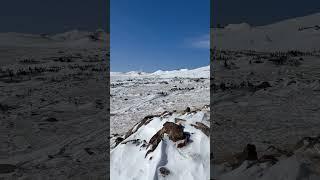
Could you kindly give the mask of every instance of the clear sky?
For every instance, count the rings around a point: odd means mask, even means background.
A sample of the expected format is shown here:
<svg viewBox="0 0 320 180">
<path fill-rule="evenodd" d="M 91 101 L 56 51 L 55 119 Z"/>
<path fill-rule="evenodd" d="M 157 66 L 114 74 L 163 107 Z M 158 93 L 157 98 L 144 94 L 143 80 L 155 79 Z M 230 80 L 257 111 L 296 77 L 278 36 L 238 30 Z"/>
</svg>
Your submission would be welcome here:
<svg viewBox="0 0 320 180">
<path fill-rule="evenodd" d="M 218 24 L 225 25 L 232 23 L 239 23 L 246 22 L 252 25 L 264 25 L 290 18 L 303 16 L 308 15 L 315 13 L 320 12 L 320 0 L 212 0 L 212 7 L 211 16 L 213 16 L 212 21 L 212 25 L 215 26 Z"/>
<path fill-rule="evenodd" d="M 190 69 L 209 65 L 209 41 L 210 19 L 210 0 L 202 0 L 198 1 L 194 0 L 110 0 L 110 12 L 111 60 L 111 71 L 121 71 L 123 72 L 136 70 L 139 71 L 152 72 L 158 70 L 171 70 L 185 68 Z"/>
<path fill-rule="evenodd" d="M 0 32 L 11 32 L 32 33 L 36 34 L 41 33 L 59 33 L 75 29 L 92 31 L 99 28 L 108 29 L 109 22 L 107 18 L 108 0 L 2 0 L 0 7 Z"/>
</svg>

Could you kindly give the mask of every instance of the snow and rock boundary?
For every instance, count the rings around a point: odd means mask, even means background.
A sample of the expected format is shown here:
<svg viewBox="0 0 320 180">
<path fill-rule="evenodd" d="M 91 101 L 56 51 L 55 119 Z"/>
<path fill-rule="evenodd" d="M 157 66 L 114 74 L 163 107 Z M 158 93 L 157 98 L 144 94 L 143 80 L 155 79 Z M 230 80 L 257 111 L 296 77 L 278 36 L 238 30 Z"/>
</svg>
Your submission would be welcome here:
<svg viewBox="0 0 320 180">
<path fill-rule="evenodd" d="M 211 172 L 214 179 L 225 180 L 269 180 L 267 179 L 280 180 L 302 179 L 306 178 L 315 180 L 320 178 L 320 174 L 319 170 L 320 164 L 319 157 L 320 159 L 320 135 L 315 137 L 305 137 L 298 141 L 294 148 L 286 150 L 285 149 L 281 149 L 271 144 L 265 151 L 258 153 L 256 152 L 255 145 L 249 144 L 245 147 L 243 151 L 237 154 L 227 162 L 220 164 L 214 164 L 215 169 Z"/>
<path fill-rule="evenodd" d="M 209 115 L 210 110 L 208 106 L 204 106 L 203 108 L 191 110 L 190 108 L 179 112 L 164 112 L 160 114 L 147 116 L 138 123 L 123 136 L 115 136 L 111 138 L 111 178 L 120 179 L 176 179 L 180 178 L 189 179 L 209 179 L 210 171 L 210 162 L 209 158 L 210 154 L 210 141 L 209 134 L 210 130 Z"/>
</svg>

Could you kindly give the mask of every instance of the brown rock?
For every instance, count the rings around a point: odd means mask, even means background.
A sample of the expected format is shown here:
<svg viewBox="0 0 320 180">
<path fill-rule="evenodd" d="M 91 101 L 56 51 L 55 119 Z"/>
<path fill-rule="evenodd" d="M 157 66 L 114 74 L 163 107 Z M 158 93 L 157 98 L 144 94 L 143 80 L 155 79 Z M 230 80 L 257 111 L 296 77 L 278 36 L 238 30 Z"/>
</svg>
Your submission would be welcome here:
<svg viewBox="0 0 320 180">
<path fill-rule="evenodd" d="M 150 139 L 148 147 L 151 146 L 151 149 L 147 151 L 145 158 L 150 152 L 153 152 L 161 141 L 165 133 L 166 134 L 167 134 L 170 140 L 171 140 L 174 142 L 180 141 L 181 140 L 185 140 L 187 137 L 185 133 L 183 131 L 183 126 L 175 124 L 176 123 L 170 122 L 166 122 L 165 124 L 164 122 L 163 128 L 160 130 Z M 182 145 L 179 145 L 179 147 L 182 147 L 183 143 Z M 184 146 L 186 144 L 185 142 Z"/>
<path fill-rule="evenodd" d="M 185 139 L 185 135 L 183 131 L 183 126 L 178 125 L 172 122 L 168 122 L 164 123 L 162 130 L 159 131 L 162 131 L 162 136 L 164 133 L 168 134 L 170 140 L 174 141 L 172 142 L 177 142 L 177 141 Z"/>
<path fill-rule="evenodd" d="M 210 135 L 210 128 L 204 124 L 200 122 L 196 122 L 196 125 L 192 124 L 190 125 L 194 127 L 195 127 L 195 128 L 200 130 L 206 135 L 209 137 Z"/>
</svg>

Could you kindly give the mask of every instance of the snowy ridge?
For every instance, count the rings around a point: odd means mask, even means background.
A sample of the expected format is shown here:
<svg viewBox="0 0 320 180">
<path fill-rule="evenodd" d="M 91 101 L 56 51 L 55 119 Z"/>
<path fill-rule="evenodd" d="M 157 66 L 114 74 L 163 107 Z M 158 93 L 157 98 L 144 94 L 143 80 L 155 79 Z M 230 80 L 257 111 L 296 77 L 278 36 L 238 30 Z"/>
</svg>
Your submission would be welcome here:
<svg viewBox="0 0 320 180">
<path fill-rule="evenodd" d="M 209 179 L 210 173 L 210 163 L 209 158 L 210 150 L 209 145 L 210 141 L 209 136 L 209 108 L 191 112 L 162 113 L 161 115 L 147 117 L 142 121 L 134 126 L 125 136 L 111 139 L 113 147 L 111 151 L 110 161 L 111 165 L 111 179 L 126 180 L 131 180 L 135 179 L 144 180 L 154 180 L 161 179 L 174 180 L 178 179 L 195 180 L 205 180 Z M 185 139 L 173 139 L 177 137 L 177 132 L 169 129 L 164 130 L 167 124 L 183 131 Z M 161 136 L 158 134 L 164 132 Z"/>
<path fill-rule="evenodd" d="M 0 33 L 0 46 L 11 47 L 9 46 L 18 47 L 52 47 L 50 46 L 56 47 L 73 46 L 77 47 L 82 46 L 91 46 L 97 44 L 101 46 L 101 43 L 106 43 L 109 39 L 109 35 L 99 28 L 95 32 L 91 32 L 75 30 L 68 31 L 63 33 L 50 35 L 48 34 L 27 34 L 11 32 L 5 33 Z"/>
<path fill-rule="evenodd" d="M 216 28 L 212 29 L 211 34 L 213 38 L 211 38 L 211 44 L 219 49 L 255 50 L 262 51 L 287 50 L 318 50 L 320 46 L 320 13 L 316 13 L 308 16 L 290 19 L 286 20 L 276 23 L 264 26 L 252 27 L 248 24 L 244 23 L 238 24 L 233 24 L 229 25 L 224 28 Z"/>
<path fill-rule="evenodd" d="M 159 70 L 152 73 L 141 72 L 137 71 L 132 71 L 124 73 L 125 72 L 111 72 L 110 74 L 112 79 L 113 76 L 114 78 L 119 77 L 117 78 L 122 77 L 149 78 L 176 78 L 174 77 L 181 78 L 209 78 L 210 72 L 210 67 L 208 66 L 204 66 L 206 67 L 202 67 L 190 70 L 186 69 L 175 70 L 169 71 L 165 71 Z"/>
</svg>

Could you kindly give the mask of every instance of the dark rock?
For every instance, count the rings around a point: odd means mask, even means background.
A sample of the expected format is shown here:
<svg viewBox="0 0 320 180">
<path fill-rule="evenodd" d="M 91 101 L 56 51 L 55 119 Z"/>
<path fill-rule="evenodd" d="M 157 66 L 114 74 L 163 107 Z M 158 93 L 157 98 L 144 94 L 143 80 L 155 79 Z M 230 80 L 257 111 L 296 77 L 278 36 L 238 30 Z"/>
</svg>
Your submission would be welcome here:
<svg viewBox="0 0 320 180">
<path fill-rule="evenodd" d="M 261 89 L 265 89 L 271 87 L 272 87 L 269 82 L 264 81 L 264 82 L 261 83 L 255 86 L 256 85 L 252 85 L 252 87 L 248 86 L 250 88 L 254 91 L 257 91 Z M 248 84 L 249 86 L 249 83 Z"/>
<path fill-rule="evenodd" d="M 46 121 L 51 122 L 57 122 L 58 120 L 56 118 L 52 117 L 51 118 L 47 118 Z"/>
<path fill-rule="evenodd" d="M 186 122 L 186 120 L 178 118 L 175 118 L 175 122 L 176 124 L 180 124 L 184 122 Z"/>
<path fill-rule="evenodd" d="M 95 153 L 90 149 L 92 148 L 84 148 L 84 149 L 89 155 L 93 155 Z"/>
<path fill-rule="evenodd" d="M 293 152 L 287 151 L 274 146 L 275 145 L 270 145 L 265 151 L 263 154 L 266 155 L 271 155 L 277 157 L 283 156 L 284 155 L 288 157 L 292 156 L 293 154 Z"/>
<path fill-rule="evenodd" d="M 170 174 L 170 170 L 168 170 L 168 169 L 164 167 L 160 167 L 159 170 L 160 174 L 164 177 Z"/>
<path fill-rule="evenodd" d="M 143 140 L 142 144 L 143 143 L 141 146 L 142 147 L 147 147 L 147 143 L 148 144 L 146 140 Z"/>
<path fill-rule="evenodd" d="M 245 147 L 244 153 L 246 156 L 246 160 L 252 160 L 250 161 L 257 160 L 258 160 L 256 149 L 256 146 L 252 144 L 247 144 L 246 149 Z"/>
<path fill-rule="evenodd" d="M 229 162 L 232 169 L 235 169 L 241 165 L 244 161 L 248 160 L 253 162 L 258 160 L 256 149 L 255 145 L 251 144 L 247 144 L 247 145 L 242 152 L 234 154 L 232 160 Z"/>
<path fill-rule="evenodd" d="M 271 87 L 270 83 L 265 81 L 266 82 L 263 82 L 260 84 L 256 86 L 256 88 L 261 89 Z"/>
<path fill-rule="evenodd" d="M 259 63 L 263 63 L 264 62 L 260 60 L 256 60 L 255 62 L 254 60 L 254 63 L 259 64 Z"/>
<path fill-rule="evenodd" d="M 120 143 L 122 144 L 126 144 L 130 142 L 131 143 L 136 145 L 137 146 L 141 144 L 142 143 L 140 139 L 134 139 L 132 140 L 128 140 L 124 142 Z"/>
<path fill-rule="evenodd" d="M 181 140 L 185 140 L 187 137 L 185 133 L 183 131 L 183 126 L 178 125 L 172 122 L 165 122 L 163 126 L 161 130 L 160 130 L 150 139 L 148 147 L 151 146 L 151 149 L 147 151 L 145 158 L 150 152 L 153 152 L 161 141 L 165 133 L 166 134 L 167 134 L 170 140 L 171 140 L 174 142 L 180 141 Z"/>
<path fill-rule="evenodd" d="M 260 159 L 259 157 L 259 162 L 262 163 L 267 162 L 271 162 L 272 164 L 276 164 L 274 163 L 278 162 L 278 160 L 275 156 L 271 155 L 263 155 Z"/>
<path fill-rule="evenodd" d="M 227 89 L 225 83 L 220 83 L 220 89 L 223 91 Z"/>
<path fill-rule="evenodd" d="M 192 124 L 190 125 L 194 127 L 195 127 L 195 128 L 200 130 L 206 135 L 209 137 L 210 135 L 210 128 L 204 124 L 200 122 L 196 122 L 196 125 Z"/>
<path fill-rule="evenodd" d="M 116 146 L 124 140 L 125 139 L 121 137 L 117 137 L 115 141 L 116 145 Z"/>
<path fill-rule="evenodd" d="M 187 138 L 182 141 L 184 142 L 179 143 L 177 146 L 177 148 L 181 148 L 187 145 L 188 141 L 188 138 Z"/>
<path fill-rule="evenodd" d="M 0 102 L 0 110 L 3 112 L 5 112 L 11 109 L 10 108 L 8 105 L 2 104 Z"/>
<path fill-rule="evenodd" d="M 163 132 L 161 134 L 163 135 L 164 133 L 168 134 L 170 140 L 174 141 L 172 142 L 177 142 L 177 141 L 185 139 L 185 135 L 183 131 L 183 126 L 178 125 L 172 122 L 168 122 L 164 123 L 162 130 L 159 131 Z"/>
<path fill-rule="evenodd" d="M 10 164 L 0 164 L 0 174 L 5 174 L 14 172 L 17 168 L 17 166 Z"/>
</svg>

